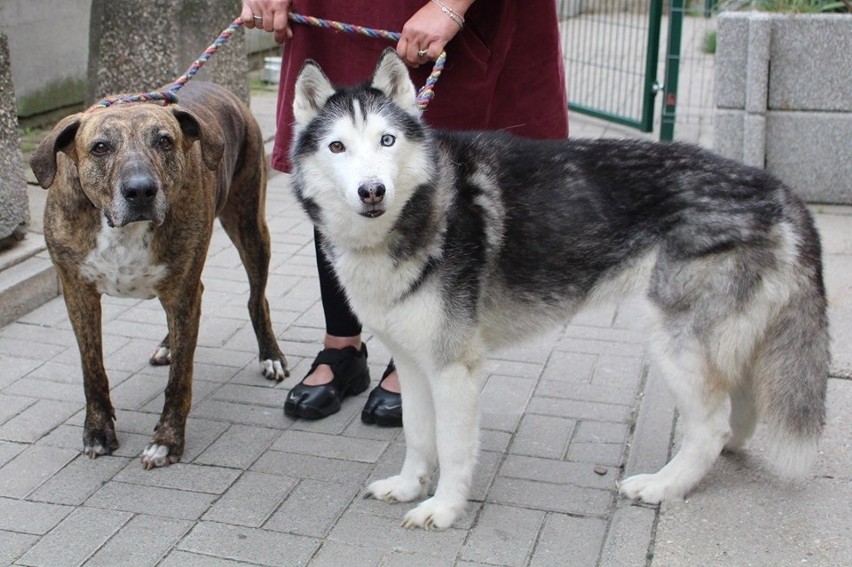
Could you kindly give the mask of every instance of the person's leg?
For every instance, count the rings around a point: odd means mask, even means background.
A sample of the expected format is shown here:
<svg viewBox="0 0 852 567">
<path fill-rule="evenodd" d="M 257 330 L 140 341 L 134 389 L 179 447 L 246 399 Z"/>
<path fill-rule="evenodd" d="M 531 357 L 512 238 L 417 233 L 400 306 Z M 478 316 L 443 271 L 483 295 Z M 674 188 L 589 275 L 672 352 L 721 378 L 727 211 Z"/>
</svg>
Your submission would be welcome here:
<svg viewBox="0 0 852 567">
<path fill-rule="evenodd" d="M 322 249 L 321 242 L 321 235 L 315 230 L 315 243 L 322 302 L 326 325 L 325 349 L 343 349 L 350 347 L 361 350 L 361 325 L 356 316 L 352 313 L 345 295 L 335 276 L 331 265 Z M 362 421 L 367 424 L 375 424 L 383 426 L 398 427 L 402 425 L 402 410 L 399 380 L 396 370 L 391 361 L 378 386 L 371 391 L 362 413 Z M 301 383 L 307 386 L 320 386 L 331 383 L 334 378 L 334 372 L 329 364 L 317 364 Z"/>
<path fill-rule="evenodd" d="M 291 389 L 284 406 L 284 413 L 292 418 L 319 419 L 339 411 L 341 402 L 345 397 L 358 394 L 366 390 L 370 383 L 366 346 L 361 343 L 361 324 L 349 308 L 345 294 L 336 279 L 331 265 L 322 250 L 320 234 L 315 231 L 315 242 L 322 300 L 326 323 L 326 333 L 323 350 L 319 352 L 305 378 Z"/>
<path fill-rule="evenodd" d="M 314 239 L 322 303 L 326 326 L 326 333 L 323 343 L 325 349 L 343 349 L 347 347 L 353 347 L 358 351 L 361 347 L 361 336 L 362 326 L 356 316 L 352 313 L 344 292 L 337 280 L 332 267 L 322 248 L 322 237 L 315 228 L 314 233 Z M 330 383 L 333 377 L 331 369 L 327 364 L 321 364 L 301 382 L 306 385 L 315 386 Z"/>
<path fill-rule="evenodd" d="M 322 236 L 315 228 L 314 239 L 321 295 L 327 334 L 333 337 L 350 338 L 357 337 L 359 344 L 362 327 L 360 322 L 350 308 L 344 292 L 335 275 L 331 264 L 322 248 Z"/>
</svg>

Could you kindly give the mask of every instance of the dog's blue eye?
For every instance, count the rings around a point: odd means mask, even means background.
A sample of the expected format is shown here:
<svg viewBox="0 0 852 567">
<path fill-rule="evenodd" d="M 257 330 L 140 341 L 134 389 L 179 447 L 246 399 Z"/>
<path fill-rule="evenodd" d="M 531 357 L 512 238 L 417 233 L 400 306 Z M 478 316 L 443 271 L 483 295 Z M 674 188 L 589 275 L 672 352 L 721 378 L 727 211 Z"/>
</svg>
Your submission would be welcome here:
<svg viewBox="0 0 852 567">
<path fill-rule="evenodd" d="M 343 143 L 338 141 L 334 141 L 329 144 L 329 150 L 333 153 L 340 153 L 344 151 L 345 151 L 345 147 Z"/>
<path fill-rule="evenodd" d="M 386 134 L 382 136 L 381 141 L 381 145 L 385 147 L 389 147 L 393 145 L 394 145 L 396 139 L 394 135 Z"/>
</svg>

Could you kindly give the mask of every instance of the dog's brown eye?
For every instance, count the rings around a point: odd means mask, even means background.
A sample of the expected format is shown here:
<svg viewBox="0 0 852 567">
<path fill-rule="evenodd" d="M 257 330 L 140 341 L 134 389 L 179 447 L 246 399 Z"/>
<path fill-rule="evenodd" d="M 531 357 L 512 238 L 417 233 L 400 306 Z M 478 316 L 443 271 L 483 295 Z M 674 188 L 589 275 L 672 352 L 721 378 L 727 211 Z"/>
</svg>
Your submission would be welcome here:
<svg viewBox="0 0 852 567">
<path fill-rule="evenodd" d="M 344 151 L 345 151 L 345 147 L 341 142 L 337 141 L 334 141 L 329 144 L 329 150 L 333 153 L 340 153 Z"/>
<path fill-rule="evenodd" d="M 92 145 L 91 152 L 93 155 L 100 156 L 105 155 L 109 150 L 109 146 L 104 142 L 97 142 Z"/>
<path fill-rule="evenodd" d="M 174 147 L 174 143 L 172 139 L 166 136 L 161 136 L 158 140 L 157 145 L 159 149 L 165 151 L 171 151 Z"/>
</svg>

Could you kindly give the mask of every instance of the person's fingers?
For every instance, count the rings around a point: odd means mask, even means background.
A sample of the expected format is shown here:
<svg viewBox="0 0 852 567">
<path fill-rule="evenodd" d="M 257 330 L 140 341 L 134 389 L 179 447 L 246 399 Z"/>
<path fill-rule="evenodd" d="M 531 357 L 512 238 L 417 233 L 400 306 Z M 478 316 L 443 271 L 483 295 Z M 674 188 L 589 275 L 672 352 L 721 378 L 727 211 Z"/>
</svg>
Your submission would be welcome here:
<svg viewBox="0 0 852 567">
<path fill-rule="evenodd" d="M 244 26 L 247 28 L 255 28 L 255 23 L 253 18 L 254 14 L 252 2 L 244 1 L 242 5 L 242 10 L 240 16 Z"/>
<path fill-rule="evenodd" d="M 425 50 L 426 52 L 425 56 L 420 58 L 421 59 L 421 63 L 429 61 L 436 61 L 440 55 L 444 51 L 447 42 L 438 39 L 432 41 Z"/>
<path fill-rule="evenodd" d="M 398 55 L 400 56 L 407 65 L 414 67 L 418 65 L 416 58 L 414 60 L 409 56 L 412 49 L 416 52 L 416 47 L 412 45 L 404 35 L 403 35 L 397 44 L 396 50 Z"/>
<path fill-rule="evenodd" d="M 290 2 L 286 0 L 244 0 L 241 18 L 246 28 L 254 28 L 273 33 L 275 41 L 280 44 L 292 37 L 289 19 L 289 12 Z"/>
<path fill-rule="evenodd" d="M 287 39 L 292 38 L 292 30 L 290 29 L 289 14 L 289 9 L 285 9 L 274 12 L 271 23 L 274 33 L 275 41 L 278 43 L 282 43 Z"/>
</svg>

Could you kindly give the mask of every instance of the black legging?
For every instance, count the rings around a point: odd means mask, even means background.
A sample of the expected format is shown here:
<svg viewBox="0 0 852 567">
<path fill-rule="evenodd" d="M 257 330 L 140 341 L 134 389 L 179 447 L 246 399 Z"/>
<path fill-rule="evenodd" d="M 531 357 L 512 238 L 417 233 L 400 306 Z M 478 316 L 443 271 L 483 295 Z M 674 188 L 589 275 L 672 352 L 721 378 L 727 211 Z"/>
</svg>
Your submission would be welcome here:
<svg viewBox="0 0 852 567">
<path fill-rule="evenodd" d="M 360 335 L 362 328 L 361 324 L 350 308 L 345 294 L 335 275 L 332 267 L 321 247 L 321 234 L 314 228 L 314 239 L 321 293 L 321 299 L 325 318 L 327 334 L 338 337 L 350 337 Z"/>
</svg>

